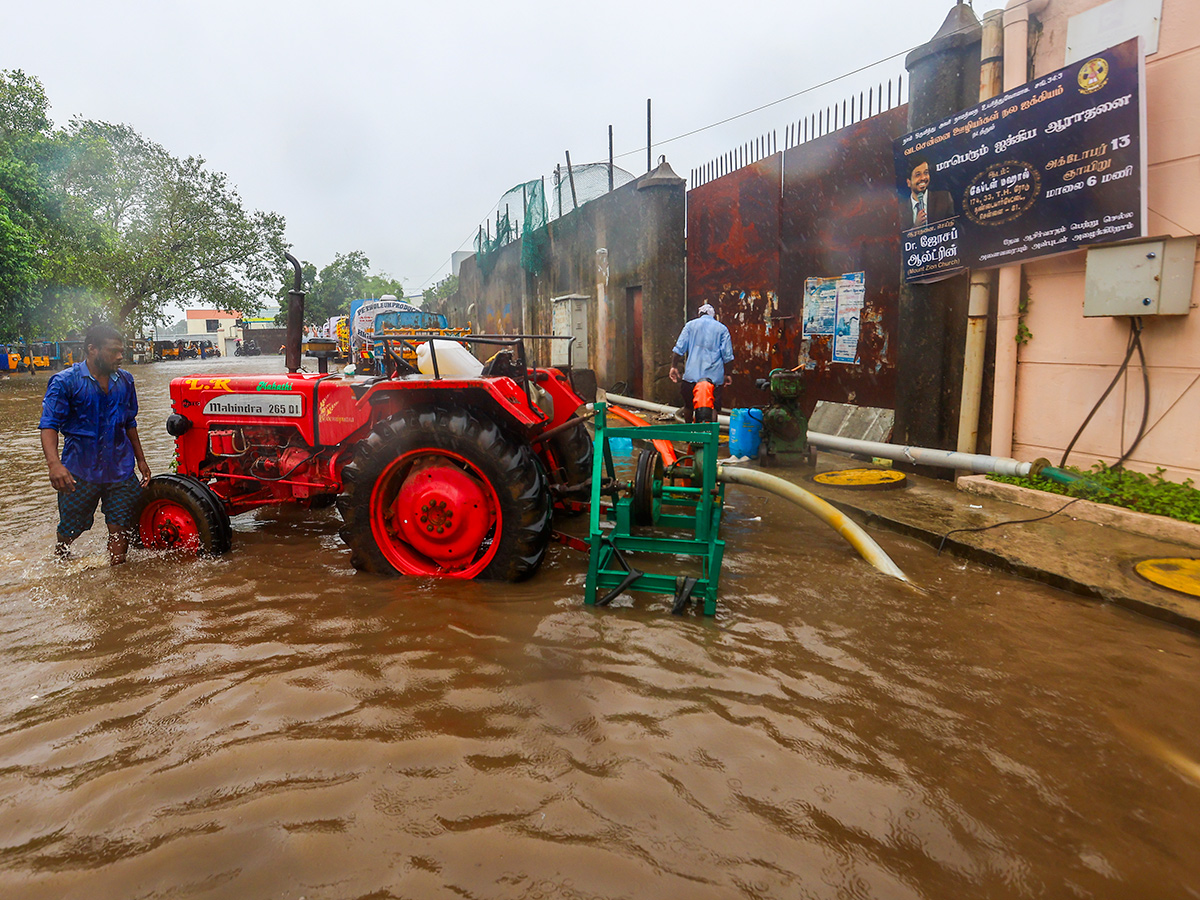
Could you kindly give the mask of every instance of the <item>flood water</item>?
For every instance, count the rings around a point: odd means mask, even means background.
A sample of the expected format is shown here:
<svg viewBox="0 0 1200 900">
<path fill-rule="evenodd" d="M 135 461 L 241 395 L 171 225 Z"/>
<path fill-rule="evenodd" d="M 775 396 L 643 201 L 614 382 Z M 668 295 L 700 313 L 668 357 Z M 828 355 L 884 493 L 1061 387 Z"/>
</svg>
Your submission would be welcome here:
<svg viewBox="0 0 1200 900">
<path fill-rule="evenodd" d="M 1157 622 L 946 557 L 886 532 L 873 535 L 923 589 L 915 592 L 874 572 L 829 530 L 779 500 L 731 485 L 724 531 L 727 547 L 718 616 L 670 616 L 665 596 L 595 611 L 582 605 L 586 556 L 554 544 L 538 577 L 519 585 L 381 578 L 352 571 L 334 512 L 254 512 L 234 519 L 234 552 L 215 560 L 160 559 L 136 550 L 127 566 L 107 567 L 101 523 L 77 543 L 73 562 L 50 561 L 56 514 L 36 431 L 45 374 L 0 380 L 3 540 L 0 550 L 0 898 L 954 898 L 1197 897 L 1200 889 L 1200 640 Z M 140 431 L 154 472 L 168 471 L 173 446 L 164 429 L 169 378 L 195 371 L 283 371 L 280 356 L 134 366 L 142 408 Z"/>
</svg>

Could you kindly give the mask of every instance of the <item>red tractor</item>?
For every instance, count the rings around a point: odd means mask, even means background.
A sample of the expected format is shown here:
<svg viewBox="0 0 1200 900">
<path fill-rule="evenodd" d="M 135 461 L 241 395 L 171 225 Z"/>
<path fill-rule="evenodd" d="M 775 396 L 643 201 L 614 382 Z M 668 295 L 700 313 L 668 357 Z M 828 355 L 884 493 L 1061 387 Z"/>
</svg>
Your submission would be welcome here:
<svg viewBox="0 0 1200 900">
<path fill-rule="evenodd" d="M 560 369 L 527 367 L 522 339 L 480 336 L 463 339 L 502 347 L 478 377 L 442 374 L 432 342 L 433 375 L 419 374 L 396 347 L 385 375 L 370 377 L 329 374 L 323 358 L 316 373 L 299 372 L 303 300 L 297 262 L 289 256 L 298 273 L 290 299 L 286 374 L 183 377 L 171 381 L 172 412 L 166 426 L 176 440 L 177 473 L 154 477 L 146 490 L 136 534 L 145 548 L 219 554 L 231 549 L 230 516 L 274 503 L 318 507 L 336 503 L 344 524 L 340 531 L 357 568 L 379 573 L 519 580 L 537 572 L 550 539 L 553 508 L 577 512 L 575 497 L 587 496 L 593 444 L 578 411 L 585 402 Z"/>
</svg>

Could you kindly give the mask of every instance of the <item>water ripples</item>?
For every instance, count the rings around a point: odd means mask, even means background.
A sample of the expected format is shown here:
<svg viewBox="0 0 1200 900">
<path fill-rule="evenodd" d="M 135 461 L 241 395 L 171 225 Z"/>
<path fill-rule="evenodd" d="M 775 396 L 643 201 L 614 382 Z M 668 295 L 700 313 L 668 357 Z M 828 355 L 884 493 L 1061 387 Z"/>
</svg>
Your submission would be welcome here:
<svg viewBox="0 0 1200 900">
<path fill-rule="evenodd" d="M 927 590 L 914 592 L 873 573 L 832 535 L 764 498 L 732 491 L 726 568 L 718 617 L 668 616 L 669 598 L 633 597 L 601 612 L 581 606 L 585 559 L 557 545 L 539 577 L 515 586 L 365 577 L 352 571 L 331 510 L 298 518 L 278 511 L 238 517 L 234 552 L 217 560 L 180 560 L 137 553 L 129 565 L 109 570 L 96 544 L 65 565 L 48 561 L 45 469 L 23 444 L 13 459 L 10 535 L 0 572 L 0 889 L 13 897 L 380 897 L 575 898 L 1185 896 L 1198 885 L 1196 784 L 1158 748 L 1191 748 L 1200 738 L 1200 723 L 1178 713 L 1200 702 L 1200 657 L 1194 637 L 971 566 L 939 560 L 926 548 L 883 535 L 888 550 Z M 161 416 L 165 371 L 137 370 L 146 422 Z M 168 443 L 153 444 L 160 472 Z"/>
</svg>

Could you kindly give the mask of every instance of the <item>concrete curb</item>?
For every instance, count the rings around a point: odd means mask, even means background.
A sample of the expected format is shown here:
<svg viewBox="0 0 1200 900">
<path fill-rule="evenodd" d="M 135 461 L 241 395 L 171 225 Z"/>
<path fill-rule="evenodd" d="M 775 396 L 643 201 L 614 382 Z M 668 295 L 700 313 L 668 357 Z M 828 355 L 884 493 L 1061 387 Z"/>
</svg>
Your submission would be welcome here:
<svg viewBox="0 0 1200 900">
<path fill-rule="evenodd" d="M 1015 575 L 1083 596 L 1106 600 L 1112 599 L 1104 591 L 1082 580 L 1059 574 L 1042 567 L 1014 560 L 1001 552 L 951 537 L 945 538 L 943 532 L 876 510 L 870 510 L 848 500 L 824 496 L 825 501 L 868 526 L 879 527 L 921 541 L 939 552 L 975 562 Z M 1200 622 L 1193 626 L 1200 631 Z"/>
<path fill-rule="evenodd" d="M 1036 524 L 1022 525 L 1019 520 L 1037 517 L 1030 508 L 1054 512 L 1070 498 L 968 477 L 971 487 L 984 483 L 980 490 L 963 489 L 949 481 L 910 474 L 906 491 L 854 491 L 810 482 L 809 473 L 798 470 L 786 474 L 864 525 L 881 527 L 943 549 L 954 556 L 970 560 L 1085 597 L 1101 600 L 1200 634 L 1200 598 L 1154 585 L 1134 573 L 1132 563 L 1157 556 L 1196 556 L 1197 526 L 1088 502 L 1084 509 L 1098 508 L 1103 521 L 1092 521 L 1075 511 L 1084 501 L 1077 502 L 1064 512 Z M 845 467 L 845 458 L 823 453 L 818 456 L 817 471 Z"/>
<path fill-rule="evenodd" d="M 1080 596 L 1112 604 L 1200 635 L 1200 602 L 1182 595 L 1175 597 L 1147 583 L 1142 592 L 1154 596 L 1150 600 L 1128 589 L 1115 589 L 1110 585 L 1097 584 L 1083 577 L 1053 570 L 1048 566 L 1016 559 L 999 550 L 953 538 L 943 539 L 940 533 L 887 514 L 868 510 L 847 501 L 824 497 L 832 505 L 870 527 L 882 527 L 894 532 L 923 542 L 941 552 Z"/>
<path fill-rule="evenodd" d="M 1180 544 L 1193 549 L 1200 549 L 1200 525 L 1080 499 L 1070 507 L 1068 512 L 1072 517 L 1155 539 Z M 1048 512 L 1056 510 L 1070 499 L 1061 495 L 988 480 L 986 475 L 959 476 L 956 483 L 959 490 Z"/>
</svg>

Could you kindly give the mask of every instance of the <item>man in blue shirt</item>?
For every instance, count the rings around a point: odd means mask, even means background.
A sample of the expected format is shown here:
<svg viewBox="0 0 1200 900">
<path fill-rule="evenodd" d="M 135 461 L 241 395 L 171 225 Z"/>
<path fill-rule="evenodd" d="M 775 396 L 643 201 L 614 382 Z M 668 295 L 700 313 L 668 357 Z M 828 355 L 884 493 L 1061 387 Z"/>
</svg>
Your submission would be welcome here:
<svg viewBox="0 0 1200 900">
<path fill-rule="evenodd" d="M 59 520 L 55 553 L 65 557 L 70 544 L 93 524 L 97 504 L 103 499 L 102 507 L 109 533 L 108 550 L 113 566 L 125 561 L 129 535 L 143 487 L 150 481 L 151 473 L 144 456 L 136 426 L 138 404 L 132 375 L 120 368 L 124 347 L 122 335 L 109 325 L 97 324 L 88 330 L 85 340 L 85 359 L 53 375 L 48 382 L 39 428 L 51 484 L 58 493 Z M 60 432 L 65 436 L 61 458 L 58 445 Z M 135 463 L 141 479 L 134 475 Z"/>
<path fill-rule="evenodd" d="M 725 373 L 725 365 L 734 359 L 729 328 L 716 321 L 714 307 L 706 303 L 699 308 L 697 317 L 686 323 L 673 348 L 673 360 L 669 375 L 672 381 L 681 384 L 681 395 L 684 418 L 687 423 L 693 423 L 695 384 L 706 378 L 714 385 L 714 405 L 717 412 L 721 409 L 723 386 L 731 383 L 731 376 Z M 680 370 L 683 366 L 682 381 Z"/>
</svg>

